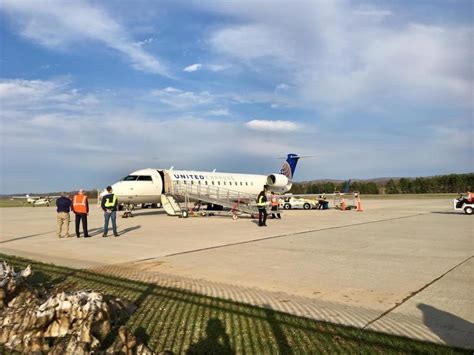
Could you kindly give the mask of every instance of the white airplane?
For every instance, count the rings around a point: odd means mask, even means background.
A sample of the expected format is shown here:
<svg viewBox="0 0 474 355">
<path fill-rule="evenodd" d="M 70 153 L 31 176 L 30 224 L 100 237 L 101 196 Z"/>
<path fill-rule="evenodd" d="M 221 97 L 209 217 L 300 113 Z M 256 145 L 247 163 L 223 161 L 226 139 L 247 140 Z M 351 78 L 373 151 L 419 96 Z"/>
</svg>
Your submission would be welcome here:
<svg viewBox="0 0 474 355">
<path fill-rule="evenodd" d="M 60 197 L 61 196 L 49 196 L 45 197 L 35 196 L 31 196 L 28 194 L 24 195 L 26 196 L 13 196 L 12 195 L 11 200 L 18 199 L 25 199 L 27 204 L 29 204 L 33 206 L 33 207 L 45 205 L 49 207 L 52 199 Z"/>
<path fill-rule="evenodd" d="M 161 196 L 172 191 L 173 186 L 194 185 L 231 190 L 234 192 L 251 195 L 256 195 L 263 189 L 264 185 L 268 185 L 271 192 L 282 194 L 290 190 L 295 169 L 300 156 L 289 153 L 278 174 L 262 175 L 197 171 L 156 169 L 148 168 L 135 171 L 121 180 L 112 185 L 113 191 L 118 196 L 118 200 L 121 205 L 156 204 L 161 203 Z M 108 192 L 102 191 L 102 196 Z"/>
</svg>

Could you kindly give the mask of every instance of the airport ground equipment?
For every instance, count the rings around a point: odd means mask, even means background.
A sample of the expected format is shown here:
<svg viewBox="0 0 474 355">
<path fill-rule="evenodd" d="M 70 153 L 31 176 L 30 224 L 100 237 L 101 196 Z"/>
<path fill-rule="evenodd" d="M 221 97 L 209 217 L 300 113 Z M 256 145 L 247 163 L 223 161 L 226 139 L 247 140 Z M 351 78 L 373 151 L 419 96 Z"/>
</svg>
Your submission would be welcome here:
<svg viewBox="0 0 474 355">
<path fill-rule="evenodd" d="M 466 199 L 460 198 L 462 199 L 454 199 L 453 202 L 453 209 L 456 211 L 464 211 L 465 214 L 472 215 L 474 212 L 474 203 L 470 202 L 469 203 Z"/>
<path fill-rule="evenodd" d="M 304 209 L 306 210 L 313 209 L 317 208 L 318 203 L 314 200 L 300 198 L 296 198 L 296 197 L 291 196 L 289 197 L 285 197 L 281 203 L 280 202 L 280 207 L 286 210 L 293 209 Z"/>
<path fill-rule="evenodd" d="M 345 210 L 357 209 L 357 201 L 360 195 L 360 193 L 359 192 L 349 193 L 342 193 L 337 191 L 333 193 L 334 199 L 333 203 L 336 209 L 341 209 L 342 201 L 344 198 L 346 205 Z"/>
<path fill-rule="evenodd" d="M 256 195 L 251 194 L 247 194 L 237 191 L 220 187 L 205 185 L 192 184 L 174 183 L 171 187 L 170 191 L 164 195 L 166 197 L 162 201 L 163 208 L 170 215 L 188 217 L 190 211 L 193 211 L 194 204 L 191 204 L 191 201 L 199 201 L 203 204 L 222 206 L 226 211 L 204 210 L 196 211 L 204 216 L 212 214 L 217 215 L 231 215 L 233 219 L 237 219 L 239 215 L 246 214 L 253 216 L 258 215 L 258 209 L 256 205 Z"/>
</svg>

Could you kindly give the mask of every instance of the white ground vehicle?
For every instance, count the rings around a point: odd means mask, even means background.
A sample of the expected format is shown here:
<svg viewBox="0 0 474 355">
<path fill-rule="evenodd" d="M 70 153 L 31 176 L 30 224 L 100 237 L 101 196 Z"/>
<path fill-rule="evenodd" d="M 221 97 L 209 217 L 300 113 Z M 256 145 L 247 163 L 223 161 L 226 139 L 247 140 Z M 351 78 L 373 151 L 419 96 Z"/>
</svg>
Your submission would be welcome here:
<svg viewBox="0 0 474 355">
<path fill-rule="evenodd" d="M 454 199 L 453 202 L 453 209 L 456 211 L 464 211 L 465 214 L 472 215 L 474 211 L 474 203 L 471 203 L 469 202 L 465 199 Z"/>
<path fill-rule="evenodd" d="M 294 209 L 307 209 L 305 210 L 316 208 L 317 206 L 317 202 L 313 200 L 299 198 L 291 197 L 287 197 L 283 199 L 283 200 L 280 204 L 280 208 L 287 209 L 285 210 Z"/>
</svg>

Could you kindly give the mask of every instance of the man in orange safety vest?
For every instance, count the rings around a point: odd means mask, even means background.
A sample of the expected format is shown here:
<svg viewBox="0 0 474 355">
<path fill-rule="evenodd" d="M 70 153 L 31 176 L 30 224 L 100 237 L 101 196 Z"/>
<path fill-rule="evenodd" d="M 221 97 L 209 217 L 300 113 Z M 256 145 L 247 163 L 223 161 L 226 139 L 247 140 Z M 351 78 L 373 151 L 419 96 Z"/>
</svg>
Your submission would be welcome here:
<svg viewBox="0 0 474 355">
<path fill-rule="evenodd" d="M 75 214 L 75 229 L 77 238 L 80 238 L 79 226 L 82 219 L 84 239 L 89 237 L 88 233 L 87 224 L 87 218 L 89 211 L 88 197 L 84 193 L 81 188 L 78 193 L 73 197 L 72 205 L 72 209 Z"/>
<path fill-rule="evenodd" d="M 277 195 L 273 194 L 272 193 L 271 200 L 271 208 L 272 214 L 271 218 L 274 219 L 276 218 L 281 219 L 281 215 L 278 210 L 279 206 L 279 199 Z"/>
</svg>

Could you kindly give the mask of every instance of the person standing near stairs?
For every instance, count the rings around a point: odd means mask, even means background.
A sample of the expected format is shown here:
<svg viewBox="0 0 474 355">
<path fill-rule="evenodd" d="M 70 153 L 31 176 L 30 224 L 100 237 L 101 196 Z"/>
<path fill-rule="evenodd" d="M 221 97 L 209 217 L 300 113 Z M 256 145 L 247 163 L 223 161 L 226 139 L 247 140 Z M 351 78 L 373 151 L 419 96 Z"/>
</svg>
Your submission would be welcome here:
<svg viewBox="0 0 474 355">
<path fill-rule="evenodd" d="M 276 218 L 281 219 L 281 215 L 278 210 L 279 206 L 279 200 L 277 195 L 276 194 L 272 194 L 271 199 L 271 208 L 272 214 L 271 218 L 274 219 Z"/>
<path fill-rule="evenodd" d="M 264 186 L 264 188 L 259 194 L 257 198 L 257 205 L 259 213 L 259 221 L 258 225 L 261 227 L 262 226 L 267 226 L 266 224 L 267 214 L 266 207 L 267 203 L 266 190 L 266 186 Z"/>
</svg>

